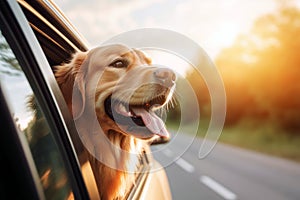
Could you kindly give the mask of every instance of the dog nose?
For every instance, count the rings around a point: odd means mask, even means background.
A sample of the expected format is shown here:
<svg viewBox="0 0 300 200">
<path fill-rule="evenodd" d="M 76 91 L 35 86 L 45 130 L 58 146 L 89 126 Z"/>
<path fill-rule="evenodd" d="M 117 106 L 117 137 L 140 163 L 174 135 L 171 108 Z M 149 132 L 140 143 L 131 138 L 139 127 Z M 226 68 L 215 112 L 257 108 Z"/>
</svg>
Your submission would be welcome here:
<svg viewBox="0 0 300 200">
<path fill-rule="evenodd" d="M 176 75 L 171 69 L 165 68 L 160 68 L 156 70 L 155 69 L 154 74 L 155 78 L 159 81 L 160 81 L 161 84 L 167 87 L 170 87 L 174 85 L 176 79 Z"/>
</svg>

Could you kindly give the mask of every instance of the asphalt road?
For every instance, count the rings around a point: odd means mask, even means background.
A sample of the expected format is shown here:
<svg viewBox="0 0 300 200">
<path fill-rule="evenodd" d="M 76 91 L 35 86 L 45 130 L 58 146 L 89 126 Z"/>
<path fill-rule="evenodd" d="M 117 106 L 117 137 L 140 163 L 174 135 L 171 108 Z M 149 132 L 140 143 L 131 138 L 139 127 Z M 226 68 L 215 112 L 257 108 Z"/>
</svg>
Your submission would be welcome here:
<svg viewBox="0 0 300 200">
<path fill-rule="evenodd" d="M 170 184 L 172 195 L 174 200 L 192 200 L 196 199 L 209 200 L 219 200 L 224 199 L 233 200 L 237 199 L 242 200 L 300 200 L 300 164 L 279 158 L 273 157 L 227 145 L 218 143 L 210 154 L 206 158 L 199 160 L 198 155 L 202 140 L 198 139 L 193 140 L 191 136 L 183 134 L 179 134 L 169 144 L 153 146 L 154 156 L 165 168 Z M 193 142 L 189 148 L 186 147 L 192 140 Z"/>
</svg>

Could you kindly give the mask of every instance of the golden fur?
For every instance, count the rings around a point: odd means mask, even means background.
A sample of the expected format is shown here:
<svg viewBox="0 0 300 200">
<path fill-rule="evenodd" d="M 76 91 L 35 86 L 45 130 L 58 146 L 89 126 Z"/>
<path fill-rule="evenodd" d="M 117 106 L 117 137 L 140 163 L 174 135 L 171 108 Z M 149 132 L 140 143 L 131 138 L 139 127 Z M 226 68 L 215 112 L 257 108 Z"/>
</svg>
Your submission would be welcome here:
<svg viewBox="0 0 300 200">
<path fill-rule="evenodd" d="M 163 87 L 158 84 L 148 84 L 154 81 L 153 74 L 157 67 L 151 66 L 151 60 L 138 50 L 133 50 L 121 45 L 112 45 L 93 49 L 88 52 L 79 52 L 75 54 L 71 62 L 57 66 L 55 74 L 58 83 L 61 89 L 70 111 L 79 127 L 79 133 L 86 146 L 93 147 L 89 149 L 89 158 L 97 184 L 100 195 L 102 200 L 111 199 L 123 199 L 126 195 L 126 191 L 134 184 L 133 179 L 134 174 L 129 173 L 135 171 L 139 161 L 139 157 L 149 144 L 149 138 L 138 138 L 122 129 L 115 121 L 108 117 L 105 111 L 104 101 L 111 95 L 115 98 L 131 104 L 142 104 L 159 95 L 169 96 L 170 88 Z M 104 135 L 96 133 L 92 134 L 93 130 L 92 117 L 92 113 L 96 113 L 96 116 Z M 128 67 L 116 67 L 108 66 L 117 58 L 125 59 L 128 63 Z M 104 139 L 105 135 L 113 145 L 108 145 Z M 116 151 L 115 147 L 119 148 Z"/>
</svg>

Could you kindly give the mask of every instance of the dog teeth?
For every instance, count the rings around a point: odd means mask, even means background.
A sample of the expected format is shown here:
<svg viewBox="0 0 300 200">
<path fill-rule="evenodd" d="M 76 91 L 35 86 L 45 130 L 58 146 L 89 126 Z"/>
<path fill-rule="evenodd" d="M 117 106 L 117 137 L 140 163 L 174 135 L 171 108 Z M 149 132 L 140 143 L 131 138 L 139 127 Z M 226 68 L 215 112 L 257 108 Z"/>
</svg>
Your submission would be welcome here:
<svg viewBox="0 0 300 200">
<path fill-rule="evenodd" d="M 116 106 L 116 111 L 120 114 L 121 114 L 125 116 L 131 117 L 132 115 L 133 114 L 129 111 L 128 110 L 125 106 L 125 105 L 121 103 Z"/>
<path fill-rule="evenodd" d="M 126 108 L 123 104 L 119 104 L 119 111 L 121 111 L 123 113 L 128 113 L 127 109 Z"/>
</svg>

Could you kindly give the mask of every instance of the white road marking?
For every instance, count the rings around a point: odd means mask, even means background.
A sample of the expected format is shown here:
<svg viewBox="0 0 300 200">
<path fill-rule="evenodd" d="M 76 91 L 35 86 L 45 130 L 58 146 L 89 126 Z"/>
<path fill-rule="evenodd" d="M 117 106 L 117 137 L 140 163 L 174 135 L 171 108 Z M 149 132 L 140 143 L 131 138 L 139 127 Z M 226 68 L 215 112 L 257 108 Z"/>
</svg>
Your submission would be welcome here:
<svg viewBox="0 0 300 200">
<path fill-rule="evenodd" d="M 189 163 L 183 159 L 181 158 L 178 159 L 174 162 L 179 166 L 186 171 L 190 173 L 193 173 L 195 170 L 194 166 Z"/>
<path fill-rule="evenodd" d="M 174 162 L 179 166 L 186 171 L 190 173 L 193 173 L 195 170 L 194 166 L 189 163 L 183 159 L 181 158 L 178 159 Z M 165 149 L 161 152 L 163 152 L 163 154 L 169 157 L 173 157 L 173 155 L 174 155 L 172 151 L 168 149 Z"/>
<path fill-rule="evenodd" d="M 227 200 L 235 200 L 237 199 L 237 195 L 232 192 L 223 186 L 222 185 L 211 178 L 207 176 L 201 176 L 200 179 L 201 182 L 214 191 L 222 197 Z"/>
<path fill-rule="evenodd" d="M 165 149 L 162 151 L 166 156 L 171 157 L 173 156 L 173 152 L 172 151 L 168 149 Z"/>
</svg>

